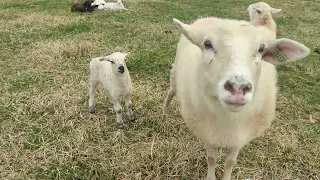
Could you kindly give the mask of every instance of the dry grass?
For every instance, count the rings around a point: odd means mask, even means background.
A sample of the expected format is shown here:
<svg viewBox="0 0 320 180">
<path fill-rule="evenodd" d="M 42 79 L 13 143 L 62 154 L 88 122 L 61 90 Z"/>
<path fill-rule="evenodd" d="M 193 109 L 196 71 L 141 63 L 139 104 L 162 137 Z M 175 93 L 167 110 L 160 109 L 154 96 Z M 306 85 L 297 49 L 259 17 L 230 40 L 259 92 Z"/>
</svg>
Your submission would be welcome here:
<svg viewBox="0 0 320 180">
<path fill-rule="evenodd" d="M 245 0 L 231 1 L 201 1 L 181 0 L 174 1 L 160 0 L 128 0 L 124 2 L 126 7 L 135 11 L 121 13 L 97 12 L 90 14 L 71 14 L 70 7 L 73 1 L 55 1 L 29 0 L 23 1 L 5 0 L 0 2 L 0 24 L 0 58 L 0 81 L 1 85 L 0 110 L 0 179 L 153 179 L 202 179 L 206 172 L 205 151 L 201 142 L 191 134 L 181 119 L 176 100 L 171 106 L 169 115 L 161 115 L 161 107 L 169 85 L 169 69 L 174 58 L 178 34 L 172 23 L 173 16 L 187 22 L 201 16 L 214 16 L 244 19 L 248 19 L 246 8 L 248 4 Z M 313 53 L 303 61 L 278 68 L 280 89 L 277 108 L 277 117 L 272 126 L 264 136 L 253 141 L 241 151 L 233 173 L 234 179 L 320 179 L 320 135 L 320 91 L 319 54 Z M 91 58 L 107 54 L 115 51 L 129 51 L 133 54 L 127 60 L 133 80 L 134 89 L 133 103 L 138 122 L 129 124 L 126 130 L 117 130 L 115 124 L 115 114 L 108 109 L 110 105 L 102 87 L 98 89 L 96 102 L 97 113 L 92 115 L 87 112 L 87 93 L 88 64 Z M 320 3 L 316 2 L 294 0 L 289 2 L 268 1 L 273 7 L 284 9 L 277 17 L 279 37 L 291 38 L 303 43 L 312 49 L 320 46 L 318 39 Z M 221 150 L 219 156 L 218 177 L 221 177 L 224 150 Z"/>
</svg>

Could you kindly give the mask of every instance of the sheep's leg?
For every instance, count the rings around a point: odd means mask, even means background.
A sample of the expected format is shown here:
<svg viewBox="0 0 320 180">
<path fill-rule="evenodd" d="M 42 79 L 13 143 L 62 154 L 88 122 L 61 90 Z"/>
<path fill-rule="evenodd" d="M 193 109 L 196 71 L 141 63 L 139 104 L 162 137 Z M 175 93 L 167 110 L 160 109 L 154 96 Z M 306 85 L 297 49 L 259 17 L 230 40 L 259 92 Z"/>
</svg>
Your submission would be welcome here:
<svg viewBox="0 0 320 180">
<path fill-rule="evenodd" d="M 170 72 L 170 88 L 166 97 L 165 102 L 163 106 L 163 113 L 167 113 L 168 107 L 170 103 L 176 92 L 175 73 L 176 74 L 175 68 L 175 64 L 172 64 L 172 68 Z"/>
<path fill-rule="evenodd" d="M 99 82 L 94 80 L 90 80 L 89 85 L 89 113 L 95 113 L 94 99 L 96 86 L 97 86 Z"/>
<path fill-rule="evenodd" d="M 118 128 L 123 129 L 125 126 L 123 122 L 122 115 L 122 108 L 120 104 L 119 98 L 115 99 L 112 99 L 113 104 L 115 112 L 116 112 L 116 120 L 118 127 Z"/>
<path fill-rule="evenodd" d="M 224 166 L 224 170 L 222 178 L 222 180 L 230 180 L 231 178 L 231 176 L 232 170 L 236 162 L 237 157 L 240 150 L 240 148 L 238 147 L 232 147 L 227 155 Z"/>
<path fill-rule="evenodd" d="M 206 148 L 207 155 L 207 159 L 208 169 L 207 176 L 206 180 L 216 180 L 215 171 L 216 164 L 217 158 L 218 153 L 216 148 L 215 147 L 211 145 L 207 145 Z"/>
<path fill-rule="evenodd" d="M 166 97 L 165 102 L 163 106 L 163 113 L 167 113 L 168 109 L 168 107 L 171 101 L 175 94 L 175 88 L 172 88 L 170 85 L 170 88 Z"/>
<path fill-rule="evenodd" d="M 130 121 L 135 121 L 136 119 L 136 117 L 133 112 L 132 108 L 132 104 L 130 95 L 126 95 L 124 98 L 125 102 L 126 112 L 128 117 Z"/>
</svg>

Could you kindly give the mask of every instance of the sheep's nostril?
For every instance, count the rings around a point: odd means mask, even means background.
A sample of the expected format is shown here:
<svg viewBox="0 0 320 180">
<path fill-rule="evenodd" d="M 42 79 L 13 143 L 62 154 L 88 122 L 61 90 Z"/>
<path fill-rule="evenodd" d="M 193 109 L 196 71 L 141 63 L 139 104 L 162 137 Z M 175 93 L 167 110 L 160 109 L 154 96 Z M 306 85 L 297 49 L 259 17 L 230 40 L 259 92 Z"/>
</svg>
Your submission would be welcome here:
<svg viewBox="0 0 320 180">
<path fill-rule="evenodd" d="M 225 82 L 227 83 L 224 84 L 225 91 L 226 90 L 230 92 L 233 93 L 234 90 L 233 83 L 232 84 L 229 80 Z"/>
<path fill-rule="evenodd" d="M 241 86 L 243 87 L 241 87 L 243 90 L 243 95 L 246 93 L 251 91 L 252 89 L 252 84 L 250 83 L 246 84 Z"/>
</svg>

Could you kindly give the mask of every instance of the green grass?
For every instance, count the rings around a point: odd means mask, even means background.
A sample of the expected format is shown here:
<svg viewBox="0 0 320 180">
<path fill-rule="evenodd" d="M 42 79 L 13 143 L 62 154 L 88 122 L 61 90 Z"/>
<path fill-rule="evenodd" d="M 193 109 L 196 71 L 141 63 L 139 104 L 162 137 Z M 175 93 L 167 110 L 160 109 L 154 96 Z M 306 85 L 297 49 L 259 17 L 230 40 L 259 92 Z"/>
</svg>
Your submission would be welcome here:
<svg viewBox="0 0 320 180">
<path fill-rule="evenodd" d="M 128 0 L 123 3 L 133 11 L 123 12 L 108 12 L 104 11 L 87 14 L 70 13 L 70 6 L 75 1 L 15 0 L 2 0 L 0 4 L 0 75 L 0 179 L 168 179 L 199 179 L 205 177 L 206 169 L 205 151 L 202 143 L 186 128 L 180 115 L 176 100 L 171 106 L 169 116 L 162 115 L 161 107 L 169 86 L 169 71 L 174 59 L 179 34 L 172 22 L 172 18 L 177 18 L 185 22 L 190 22 L 200 17 L 212 16 L 248 20 L 247 6 L 254 1 L 236 0 L 215 1 L 203 0 L 196 1 L 188 0 Z M 266 3 L 283 10 L 275 18 L 278 28 L 278 37 L 291 38 L 304 44 L 312 50 L 310 56 L 301 61 L 284 66 L 277 67 L 279 78 L 279 91 L 276 120 L 263 137 L 255 139 L 240 152 L 233 174 L 233 179 L 320 179 L 320 70 L 319 55 L 312 51 L 316 47 L 320 47 L 319 40 L 320 3 L 316 1 L 305 1 L 293 0 L 289 2 L 270 0 Z M 97 114 L 92 115 L 87 112 L 88 91 L 87 87 L 88 71 L 88 64 L 91 58 L 107 54 L 116 51 L 132 52 L 127 61 L 134 85 L 133 106 L 138 119 L 137 123 L 129 123 L 125 130 L 118 130 L 115 126 L 115 114 L 109 110 L 110 106 L 104 91 L 99 87 L 96 97 Z M 221 149 L 216 176 L 221 177 L 224 154 Z M 316 123 L 308 120 L 311 114 Z"/>
</svg>

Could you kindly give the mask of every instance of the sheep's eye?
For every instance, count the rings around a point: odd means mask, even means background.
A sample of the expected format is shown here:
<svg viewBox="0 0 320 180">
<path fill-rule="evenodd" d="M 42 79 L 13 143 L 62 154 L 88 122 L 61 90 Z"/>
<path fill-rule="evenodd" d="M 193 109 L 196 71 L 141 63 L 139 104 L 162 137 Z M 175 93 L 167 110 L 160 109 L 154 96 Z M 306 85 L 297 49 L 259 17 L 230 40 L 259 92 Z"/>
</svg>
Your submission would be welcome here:
<svg viewBox="0 0 320 180">
<path fill-rule="evenodd" d="M 207 39 L 204 43 L 205 49 L 213 49 L 213 47 L 210 41 L 208 40 Z"/>
<path fill-rule="evenodd" d="M 261 11 L 260 10 L 256 10 L 257 13 L 260 14 L 261 14 Z"/>
<path fill-rule="evenodd" d="M 264 51 L 265 45 L 266 44 L 261 44 L 259 48 L 258 52 L 261 53 Z"/>
</svg>

